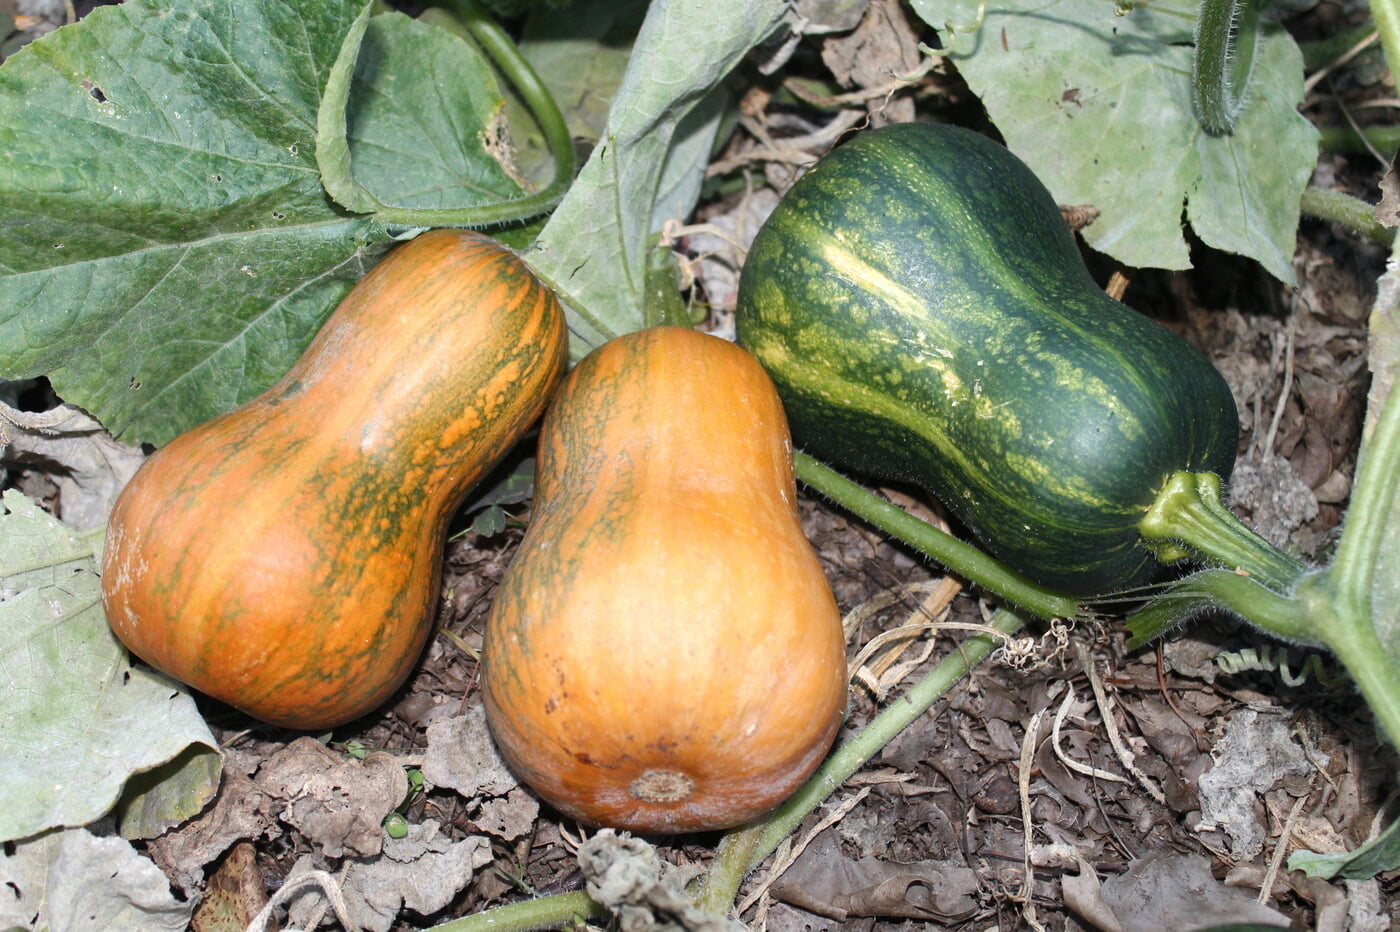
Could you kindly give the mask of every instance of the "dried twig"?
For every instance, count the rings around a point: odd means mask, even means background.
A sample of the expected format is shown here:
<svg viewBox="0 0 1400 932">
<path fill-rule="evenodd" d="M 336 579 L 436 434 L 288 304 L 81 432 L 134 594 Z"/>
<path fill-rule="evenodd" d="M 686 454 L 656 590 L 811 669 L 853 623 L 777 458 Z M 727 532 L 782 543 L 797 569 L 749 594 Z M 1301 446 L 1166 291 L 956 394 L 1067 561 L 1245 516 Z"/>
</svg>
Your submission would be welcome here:
<svg viewBox="0 0 1400 932">
<path fill-rule="evenodd" d="M 327 903 L 343 929 L 352 932 L 361 928 L 349 920 L 348 910 L 341 888 L 341 881 L 325 870 L 314 870 L 287 880 L 253 919 L 245 932 L 265 932 L 274 910 L 283 906 L 297 895 L 313 888 L 319 889 L 325 900 L 306 928 L 313 929 L 320 925 Z"/>
<path fill-rule="evenodd" d="M 1095 696 L 1110 744 L 1117 755 L 1122 766 L 1153 799 L 1160 804 L 1166 804 L 1165 794 L 1136 765 L 1134 755 L 1123 740 L 1118 730 L 1109 699 L 1105 691 L 1094 662 L 1080 644 L 1077 649 Z"/>
<path fill-rule="evenodd" d="M 1072 688 L 1067 691 L 1052 724 L 1052 747 L 1057 758 L 1068 768 L 1080 774 L 1091 778 L 1123 783 L 1131 782 L 1119 775 L 1099 769 L 1072 759 L 1063 750 L 1060 743 L 1060 733 L 1062 725 L 1076 696 Z"/>
<path fill-rule="evenodd" d="M 1267 903 L 1271 897 L 1272 888 L 1282 866 L 1284 858 L 1287 852 L 1295 823 L 1308 796 L 1304 795 L 1296 799 L 1280 832 L 1279 839 L 1262 882 L 1257 901 L 1262 904 Z"/>
<path fill-rule="evenodd" d="M 1018 785 L 1023 826 L 1023 914 L 1028 925 L 1037 932 L 1045 932 L 1044 926 L 1039 923 L 1034 902 L 1034 882 L 1032 856 L 1033 840 L 1033 829 L 1029 785 L 1037 737 L 1046 709 L 1036 711 L 1026 727 L 1020 754 L 1018 778 Z"/>
</svg>

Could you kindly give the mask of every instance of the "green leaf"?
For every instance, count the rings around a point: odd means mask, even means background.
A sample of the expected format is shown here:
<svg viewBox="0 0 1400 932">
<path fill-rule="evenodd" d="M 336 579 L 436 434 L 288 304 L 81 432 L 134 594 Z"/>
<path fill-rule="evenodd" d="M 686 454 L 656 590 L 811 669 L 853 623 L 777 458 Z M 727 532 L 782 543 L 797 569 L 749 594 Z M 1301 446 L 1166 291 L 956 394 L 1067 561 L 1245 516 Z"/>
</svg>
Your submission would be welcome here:
<svg viewBox="0 0 1400 932">
<path fill-rule="evenodd" d="M 1197 6 L 1188 0 L 1132 4 L 1126 15 L 1115 15 L 1114 4 L 1097 0 L 1053 0 L 1048 4 L 1019 0 L 987 10 L 980 27 L 968 34 L 946 29 L 945 21 L 964 27 L 977 20 L 973 0 L 913 0 L 913 8 L 926 22 L 944 31 L 955 65 L 984 104 L 1008 144 L 1041 177 L 1061 204 L 1094 205 L 1101 214 L 1083 233 L 1087 243 L 1132 267 L 1186 268 L 1190 257 L 1182 226 L 1183 206 L 1196 233 L 1209 245 L 1255 258 L 1274 276 L 1290 284 L 1301 193 L 1317 160 L 1316 130 L 1295 111 L 1302 96 L 1302 57 L 1289 35 L 1276 28 L 1259 37 L 1248 101 L 1232 135 L 1211 137 L 1201 129 L 1191 106 L 1192 27 Z"/>
<path fill-rule="evenodd" d="M 1400 867 L 1400 820 L 1393 821 L 1379 835 L 1356 850 L 1348 852 L 1325 854 L 1303 850 L 1296 851 L 1289 856 L 1287 869 L 1301 871 L 1311 877 L 1319 877 L 1328 880 L 1339 877 L 1350 879 L 1369 879 L 1381 873 L 1393 871 Z"/>
<path fill-rule="evenodd" d="M 337 207 L 322 186 L 314 145 L 321 92 L 361 3 L 349 0 L 132 0 L 107 7 L 30 45 L 0 66 L 0 379 L 50 375 L 60 396 L 88 410 L 124 439 L 158 443 L 255 395 L 285 372 L 332 308 L 369 267 L 389 236 L 380 224 Z M 478 132 L 500 104 L 494 82 L 483 82 L 480 56 L 461 40 L 394 13 L 372 19 L 346 116 L 356 180 L 374 194 L 429 206 L 453 206 L 466 197 L 492 198 L 503 175 Z"/>
<path fill-rule="evenodd" d="M 53 827 L 86 825 L 111 810 L 130 777 L 168 762 L 195 745 L 215 753 L 217 745 L 187 692 L 167 678 L 134 666 L 108 627 L 100 603 L 99 581 L 90 546 L 18 492 L 6 490 L 0 503 L 0 538 L 7 542 L 0 563 L 0 628 L 6 635 L 0 650 L 0 840 L 25 837 Z M 217 787 L 217 775 L 206 767 L 203 793 L 195 812 Z"/>
<path fill-rule="evenodd" d="M 361 213 L 372 213 L 379 202 L 354 176 L 350 147 L 347 110 L 350 93 L 361 47 L 364 41 L 373 7 L 373 2 L 367 2 L 344 36 L 337 58 L 331 69 L 318 109 L 316 141 L 316 156 L 323 186 L 335 202 L 348 210 Z"/>
<path fill-rule="evenodd" d="M 369 4 L 346 35 L 318 111 L 317 158 L 327 190 L 343 207 L 369 213 L 388 205 L 415 208 L 462 208 L 500 203 L 520 196 L 522 190 L 488 149 L 498 147 L 504 101 L 493 72 L 476 45 L 451 32 L 393 12 L 369 18 Z M 411 61 L 416 67 L 395 67 Z"/>
<path fill-rule="evenodd" d="M 706 155 L 716 122 L 708 109 L 699 110 L 735 65 L 774 28 L 785 7 L 781 0 L 718 0 L 704 5 L 674 0 L 653 2 L 634 45 L 635 51 L 611 105 L 605 132 L 572 188 L 544 228 L 529 259 L 533 268 L 554 286 L 570 307 L 571 353 L 576 358 L 608 338 L 644 327 L 648 239 L 659 227 L 657 209 L 668 157 L 683 150 L 667 183 L 677 191 L 698 191 L 706 160 L 694 157 L 703 144 Z M 669 198 L 664 206 L 666 215 L 685 215 L 693 205 L 694 196 Z"/>
<path fill-rule="evenodd" d="M 647 9 L 647 0 L 573 0 L 564 16 L 559 10 L 541 7 L 532 12 L 520 37 L 520 51 L 552 91 L 575 139 L 593 144 L 602 136 L 609 112 L 609 105 L 625 74 L 633 49 L 633 42 Z M 548 175 L 551 162 L 541 133 L 531 125 L 524 107 L 508 104 L 507 110 L 522 167 L 529 177 L 541 181 Z"/>
<path fill-rule="evenodd" d="M 192 744 L 173 759 L 152 769 L 134 775 L 128 782 L 114 811 L 120 836 L 127 839 L 153 838 L 196 815 L 207 805 L 219 786 L 222 767 L 222 755 L 215 749 L 199 744 Z"/>
</svg>

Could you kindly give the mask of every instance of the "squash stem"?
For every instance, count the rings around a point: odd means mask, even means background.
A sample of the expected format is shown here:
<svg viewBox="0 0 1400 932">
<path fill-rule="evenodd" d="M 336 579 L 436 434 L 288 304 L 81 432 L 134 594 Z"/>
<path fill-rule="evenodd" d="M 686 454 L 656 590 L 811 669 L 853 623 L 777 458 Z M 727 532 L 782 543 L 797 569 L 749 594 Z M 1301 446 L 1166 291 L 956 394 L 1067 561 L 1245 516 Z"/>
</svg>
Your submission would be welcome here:
<svg viewBox="0 0 1400 932">
<path fill-rule="evenodd" d="M 580 891 L 539 897 L 496 907 L 431 927 L 431 932 L 508 932 L 556 927 L 582 920 L 599 920 L 607 917 L 608 911 L 585 893 Z"/>
<path fill-rule="evenodd" d="M 1376 575 L 1382 567 L 1388 525 L 1400 514 L 1400 407 L 1400 395 L 1391 387 L 1364 439 L 1355 474 L 1351 499 L 1334 559 L 1329 570 L 1333 588 L 1340 596 L 1357 605 L 1362 615 L 1369 620 L 1376 607 L 1370 603 Z M 1393 612 L 1393 606 L 1381 606 Z"/>
<path fill-rule="evenodd" d="M 810 780 L 763 821 L 731 832 L 723 839 L 697 899 L 699 907 L 718 914 L 729 913 L 743 879 L 775 851 L 782 841 L 796 830 L 803 820 L 897 735 L 925 713 L 962 678 L 1004 641 L 989 634 L 976 634 L 964 640 L 927 675 L 879 713 L 861 731 L 831 754 Z M 1008 637 L 1021 629 L 1025 620 L 1010 609 L 1000 608 L 993 615 L 988 625 Z"/>
<path fill-rule="evenodd" d="M 1248 575 L 1277 592 L 1288 593 L 1309 568 L 1307 563 L 1282 551 L 1265 540 L 1232 513 L 1222 502 L 1220 478 L 1212 473 L 1193 473 L 1182 471 L 1172 475 L 1139 525 L 1143 541 L 1154 549 L 1161 561 L 1167 563 L 1193 556 Z"/>
<path fill-rule="evenodd" d="M 1314 646 L 1326 646 L 1300 598 L 1280 594 L 1262 585 L 1249 576 L 1219 567 L 1211 567 L 1197 572 L 1176 581 L 1141 608 L 1126 616 L 1125 623 L 1130 635 L 1126 648 L 1133 650 L 1154 639 L 1181 622 L 1204 611 L 1223 608 L 1243 618 L 1255 626 L 1293 643 L 1304 643 Z"/>
<path fill-rule="evenodd" d="M 1364 235 L 1381 245 L 1392 246 L 1395 240 L 1395 229 L 1383 226 L 1376 218 L 1375 207 L 1368 202 L 1343 192 L 1310 185 L 1302 193 L 1300 208 L 1304 215 L 1342 225 L 1357 233 Z"/>
<path fill-rule="evenodd" d="M 1077 616 L 1081 607 L 1076 600 L 1037 585 L 975 547 L 916 517 L 848 479 L 804 453 L 798 452 L 794 456 L 795 473 L 799 480 L 843 508 L 920 551 L 938 563 L 992 594 L 1042 619 L 1069 618 Z"/>
<path fill-rule="evenodd" d="M 1394 746 L 1400 747 L 1400 669 L 1385 648 L 1372 624 L 1366 600 L 1360 601 L 1328 572 L 1320 572 L 1300 583 L 1298 594 L 1311 626 L 1342 663 L 1365 699 L 1385 735 Z"/>
<path fill-rule="evenodd" d="M 1208 134 L 1218 136 L 1231 134 L 1246 99 L 1246 90 L 1252 69 L 1257 35 L 1260 0 L 1202 0 L 1196 22 L 1196 42 L 1192 79 L 1193 101 L 1199 123 Z"/>
<path fill-rule="evenodd" d="M 1372 20 L 1377 29 L 1388 68 L 1393 76 L 1400 77 L 1400 10 L 1393 0 L 1371 0 L 1369 6 Z"/>
</svg>

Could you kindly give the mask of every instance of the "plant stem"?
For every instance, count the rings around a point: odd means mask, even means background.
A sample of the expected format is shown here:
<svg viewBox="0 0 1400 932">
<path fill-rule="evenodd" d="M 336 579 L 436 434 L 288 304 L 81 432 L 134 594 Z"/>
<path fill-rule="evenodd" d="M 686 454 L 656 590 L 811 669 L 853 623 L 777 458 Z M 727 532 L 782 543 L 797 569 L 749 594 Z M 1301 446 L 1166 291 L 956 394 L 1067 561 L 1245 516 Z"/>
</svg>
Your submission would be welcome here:
<svg viewBox="0 0 1400 932">
<path fill-rule="evenodd" d="M 1384 402 L 1359 455 L 1350 502 L 1343 530 L 1329 573 L 1333 590 L 1347 600 L 1361 606 L 1369 619 L 1371 612 L 1371 594 L 1388 522 L 1393 519 L 1397 488 L 1400 484 L 1400 399 L 1393 389 Z"/>
<path fill-rule="evenodd" d="M 1311 627 L 1340 660 L 1358 687 L 1385 734 L 1394 746 L 1400 747 L 1400 670 L 1378 638 L 1366 606 L 1358 600 L 1345 582 L 1340 585 L 1331 571 L 1323 571 L 1299 584 L 1297 595 Z"/>
<path fill-rule="evenodd" d="M 1157 551 L 1162 562 L 1171 562 L 1192 556 L 1203 558 L 1211 563 L 1246 573 L 1270 588 L 1286 594 L 1310 568 L 1305 562 L 1280 550 L 1265 540 L 1238 518 L 1222 503 L 1220 478 L 1212 473 L 1193 473 L 1182 471 L 1172 475 L 1138 526 L 1143 540 Z"/>
<path fill-rule="evenodd" d="M 1325 646 L 1299 598 L 1278 594 L 1249 577 L 1230 570 L 1216 567 L 1199 571 L 1174 582 L 1144 606 L 1131 612 L 1124 621 L 1130 636 L 1126 646 L 1130 651 L 1156 638 L 1183 621 L 1204 611 L 1223 608 L 1235 613 L 1257 627 L 1291 642 Z"/>
<path fill-rule="evenodd" d="M 1346 55 L 1376 32 L 1374 24 L 1366 21 L 1359 25 L 1343 28 L 1322 38 L 1308 41 L 1299 41 L 1297 45 L 1303 57 L 1303 67 L 1305 72 L 1311 72 L 1335 64 L 1338 59 Z"/>
<path fill-rule="evenodd" d="M 1340 191 L 1308 186 L 1302 192 L 1301 211 L 1308 216 L 1340 224 L 1385 246 L 1391 246 L 1395 239 L 1395 230 L 1384 226 L 1376 219 L 1374 206 L 1366 201 Z"/>
<path fill-rule="evenodd" d="M 493 908 L 431 927 L 431 932 L 510 932 L 555 927 L 581 919 L 601 919 L 607 917 L 607 910 L 582 891 L 534 898 Z"/>
<path fill-rule="evenodd" d="M 1245 101 L 1248 82 L 1253 65 L 1254 51 L 1258 28 L 1258 0 L 1202 0 L 1196 21 L 1196 43 L 1192 78 L 1193 100 L 1198 120 L 1205 132 L 1217 136 L 1231 133 Z"/>
<path fill-rule="evenodd" d="M 1319 126 L 1319 146 L 1322 151 L 1333 153 L 1356 154 L 1378 151 L 1382 153 L 1393 152 L 1400 144 L 1400 126 L 1390 125 L 1381 125 L 1361 127 L 1353 127 L 1349 125 Z"/>
<path fill-rule="evenodd" d="M 795 471 L 798 479 L 838 505 L 925 554 L 940 564 L 989 592 L 1042 619 L 1075 617 L 1081 608 L 1075 599 L 1041 587 L 997 561 L 977 548 L 906 512 L 805 454 L 799 452 L 794 455 Z"/>
<path fill-rule="evenodd" d="M 931 708 L 950 688 L 1003 642 L 1000 638 L 987 634 L 977 634 L 966 639 L 927 675 L 878 714 L 859 733 L 837 749 L 805 784 L 763 821 L 732 832 L 723 839 L 697 901 L 701 907 L 715 913 L 728 914 L 742 880 L 776 849 L 783 839 L 795 831 L 805 817 L 815 809 L 897 735 Z M 1024 620 L 1004 607 L 996 611 L 988 625 L 1008 636 L 1020 630 Z"/>
<path fill-rule="evenodd" d="M 1400 11 L 1393 0 L 1371 0 L 1370 7 L 1371 14 L 1379 35 L 1388 68 L 1393 76 L 1400 77 Z"/>
</svg>

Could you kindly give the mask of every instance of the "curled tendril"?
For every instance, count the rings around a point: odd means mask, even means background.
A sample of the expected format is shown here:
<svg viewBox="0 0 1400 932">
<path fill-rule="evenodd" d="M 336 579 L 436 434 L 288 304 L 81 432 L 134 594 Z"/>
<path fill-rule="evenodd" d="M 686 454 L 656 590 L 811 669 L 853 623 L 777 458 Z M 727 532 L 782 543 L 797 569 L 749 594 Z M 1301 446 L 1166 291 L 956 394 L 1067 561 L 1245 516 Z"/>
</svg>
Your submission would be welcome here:
<svg viewBox="0 0 1400 932">
<path fill-rule="evenodd" d="M 1232 675 L 1247 671 L 1275 673 L 1286 686 L 1297 688 L 1313 677 L 1324 686 L 1336 686 L 1348 681 L 1348 677 L 1328 664 L 1320 653 L 1308 653 L 1294 672 L 1295 658 L 1287 646 L 1266 644 L 1237 651 L 1223 652 L 1215 658 L 1216 666 L 1225 674 Z"/>
</svg>

